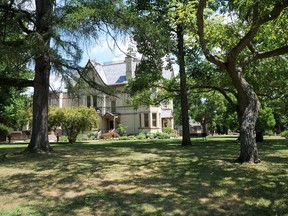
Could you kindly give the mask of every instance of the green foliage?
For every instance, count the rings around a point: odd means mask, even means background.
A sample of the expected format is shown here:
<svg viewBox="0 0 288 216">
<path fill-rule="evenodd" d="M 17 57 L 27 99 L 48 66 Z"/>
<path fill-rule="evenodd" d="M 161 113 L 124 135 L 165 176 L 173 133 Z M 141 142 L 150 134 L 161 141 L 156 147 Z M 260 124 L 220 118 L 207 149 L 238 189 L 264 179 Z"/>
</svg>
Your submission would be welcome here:
<svg viewBox="0 0 288 216">
<path fill-rule="evenodd" d="M 137 139 L 141 140 L 146 138 L 146 135 L 144 133 L 140 133 L 136 136 L 136 140 Z"/>
<path fill-rule="evenodd" d="M 127 131 L 126 128 L 128 127 L 122 124 L 119 124 L 117 128 L 118 131 L 120 136 L 122 136 L 126 135 Z"/>
<path fill-rule="evenodd" d="M 8 91 L 5 100 L 5 95 L 0 96 L 0 99 L 2 99 L 0 103 L 0 115 L 1 113 L 0 121 L 6 125 L 12 128 L 22 129 L 22 127 L 32 120 L 32 115 L 31 98 L 21 94 L 21 92 L 12 88 L 5 89 Z M 1 86 L 0 88 L 0 94 L 1 92 Z M 3 88 L 3 94 L 5 92 Z"/>
<path fill-rule="evenodd" d="M 157 139 L 170 139 L 171 135 L 163 132 L 158 132 L 154 134 L 154 138 Z"/>
<path fill-rule="evenodd" d="M 275 133 L 271 130 L 269 130 L 264 133 L 269 136 L 273 136 L 274 134 Z"/>
<path fill-rule="evenodd" d="M 129 137 L 127 136 L 121 136 L 120 135 L 119 140 L 129 140 Z"/>
<path fill-rule="evenodd" d="M 64 119 L 64 109 L 62 109 L 58 107 L 54 106 L 50 106 L 49 108 L 48 121 L 48 126 L 49 130 L 51 130 L 55 131 L 57 127 L 61 126 L 62 123 Z"/>
<path fill-rule="evenodd" d="M 276 121 L 275 121 L 272 108 L 270 108 L 264 105 L 262 105 L 260 109 L 258 118 L 256 124 L 256 130 L 260 130 L 263 131 L 269 130 L 268 131 L 273 129 L 276 123 Z"/>
<path fill-rule="evenodd" d="M 60 142 L 68 142 L 68 136 L 64 135 L 62 135 L 59 139 Z"/>
<path fill-rule="evenodd" d="M 0 126 L 0 137 L 2 135 L 7 136 L 9 132 L 9 128 L 7 126 L 1 125 Z"/>
<path fill-rule="evenodd" d="M 168 134 L 169 134 L 170 137 L 176 137 L 177 135 L 177 131 L 172 128 L 172 124 L 170 123 L 168 123 L 166 127 L 163 128 L 163 133 Z"/>
<path fill-rule="evenodd" d="M 281 131 L 280 136 L 285 138 L 288 139 L 288 130 L 282 132 Z"/>
<path fill-rule="evenodd" d="M 130 135 L 128 136 L 129 140 L 136 140 L 137 139 L 135 135 Z"/>
<path fill-rule="evenodd" d="M 51 120 L 48 120 L 50 128 L 55 128 L 61 126 L 62 128 L 66 133 L 68 137 L 69 141 L 69 143 L 73 143 L 77 140 L 77 136 L 81 131 L 90 130 L 94 127 L 96 127 L 98 122 L 98 115 L 95 109 L 82 106 L 78 107 L 68 107 L 64 108 L 50 107 L 49 112 L 49 119 Z"/>
<path fill-rule="evenodd" d="M 87 135 L 89 139 L 93 139 L 97 138 L 98 132 L 99 131 L 92 131 L 87 134 Z"/>
<path fill-rule="evenodd" d="M 87 141 L 88 139 L 88 137 L 83 135 L 84 134 L 78 134 L 76 140 L 78 142 Z"/>
<path fill-rule="evenodd" d="M 149 134 L 146 134 L 147 139 L 154 139 L 155 137 L 156 136 L 152 133 L 147 133 Z"/>
</svg>

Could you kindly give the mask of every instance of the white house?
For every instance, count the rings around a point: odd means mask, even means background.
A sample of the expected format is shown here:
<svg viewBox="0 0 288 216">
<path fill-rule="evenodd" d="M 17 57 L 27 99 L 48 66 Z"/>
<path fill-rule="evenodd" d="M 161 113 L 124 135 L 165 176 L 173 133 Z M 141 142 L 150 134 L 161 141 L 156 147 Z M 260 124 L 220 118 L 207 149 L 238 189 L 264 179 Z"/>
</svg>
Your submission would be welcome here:
<svg viewBox="0 0 288 216">
<path fill-rule="evenodd" d="M 103 133 L 116 128 L 120 123 L 128 127 L 126 129 L 128 134 L 149 133 L 161 132 L 163 128 L 169 124 L 174 128 L 173 109 L 173 104 L 172 100 L 162 104 L 161 106 L 139 106 L 137 110 L 132 106 L 127 103 L 128 94 L 120 93 L 115 96 L 111 96 L 87 86 L 78 91 L 78 97 L 74 96 L 73 97 L 68 93 L 60 93 L 56 95 L 51 93 L 49 101 L 50 105 L 55 105 L 60 107 L 77 106 L 82 105 L 95 108 L 99 114 L 99 129 Z M 124 61 L 112 62 L 103 64 L 103 65 L 91 60 L 88 61 L 83 72 L 87 74 L 92 80 L 101 85 L 112 87 L 119 91 L 123 90 L 129 77 L 135 77 L 135 71 L 137 64 L 141 61 L 127 56 Z M 170 71 L 164 70 L 162 75 L 166 78 L 170 78 L 174 74 Z"/>
</svg>

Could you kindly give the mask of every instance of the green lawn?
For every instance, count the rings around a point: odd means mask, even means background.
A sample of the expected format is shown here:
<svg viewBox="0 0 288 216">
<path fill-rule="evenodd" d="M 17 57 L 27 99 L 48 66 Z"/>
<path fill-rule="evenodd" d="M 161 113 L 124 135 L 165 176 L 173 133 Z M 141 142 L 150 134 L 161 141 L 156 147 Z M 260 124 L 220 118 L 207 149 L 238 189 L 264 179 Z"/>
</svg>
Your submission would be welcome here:
<svg viewBox="0 0 288 216">
<path fill-rule="evenodd" d="M 270 139 L 258 145 L 260 156 L 263 162 L 259 164 L 237 164 L 231 163 L 239 154 L 239 145 L 233 137 L 218 138 L 209 137 L 208 141 L 204 143 L 199 139 L 192 147 L 180 147 L 181 140 L 116 141 L 70 144 L 53 144 L 54 149 L 59 153 L 35 155 L 13 154 L 23 150 L 27 146 L 22 144 L 0 144 L 0 155 L 7 153 L 6 158 L 0 158 L 0 215 L 130 215 L 288 215 L 288 140 Z"/>
</svg>

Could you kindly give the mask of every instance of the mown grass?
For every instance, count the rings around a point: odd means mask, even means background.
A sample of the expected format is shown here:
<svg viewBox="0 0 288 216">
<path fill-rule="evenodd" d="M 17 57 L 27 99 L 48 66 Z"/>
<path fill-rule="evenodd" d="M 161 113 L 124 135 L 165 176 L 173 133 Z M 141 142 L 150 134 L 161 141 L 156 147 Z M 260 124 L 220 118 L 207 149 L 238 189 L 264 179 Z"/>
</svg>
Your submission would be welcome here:
<svg viewBox="0 0 288 216">
<path fill-rule="evenodd" d="M 258 145 L 260 155 L 262 160 L 261 164 L 236 164 L 231 162 L 238 156 L 239 147 L 234 138 L 218 138 L 214 137 L 203 143 L 199 140 L 190 147 L 181 147 L 181 140 L 120 141 L 68 144 L 53 144 L 54 149 L 59 153 L 35 155 L 14 154 L 24 149 L 27 145 L 19 144 L 0 145 L 0 155 L 7 153 L 6 158 L 0 159 L 0 215 L 164 215 L 288 215 L 288 145 L 287 140 L 268 140 Z"/>
</svg>

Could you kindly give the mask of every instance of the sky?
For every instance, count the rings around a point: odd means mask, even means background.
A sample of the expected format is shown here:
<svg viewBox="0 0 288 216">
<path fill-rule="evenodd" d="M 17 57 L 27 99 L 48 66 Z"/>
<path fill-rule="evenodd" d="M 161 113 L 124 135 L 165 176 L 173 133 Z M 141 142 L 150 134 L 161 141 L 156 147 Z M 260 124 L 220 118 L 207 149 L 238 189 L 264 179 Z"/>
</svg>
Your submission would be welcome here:
<svg viewBox="0 0 288 216">
<path fill-rule="evenodd" d="M 81 61 L 79 64 L 80 66 L 85 67 L 85 66 L 89 60 L 93 60 L 101 64 L 107 62 L 123 60 L 124 61 L 129 46 L 132 46 L 133 42 L 131 42 L 127 37 L 125 40 L 117 41 L 117 46 L 113 39 L 102 36 L 98 41 L 94 43 L 90 42 L 89 45 L 85 44 L 82 45 L 83 52 L 83 56 Z M 51 74 L 50 79 L 51 87 L 55 90 L 64 90 L 64 86 L 65 87 L 63 83 L 61 83 L 61 78 L 58 77 L 53 74 Z M 136 58 L 141 58 L 141 54 L 137 54 Z"/>
<path fill-rule="evenodd" d="M 84 51 L 82 60 L 80 63 L 81 66 L 85 66 L 85 65 L 89 59 L 90 59 L 102 64 L 106 62 L 116 61 L 120 60 L 124 60 L 125 57 L 127 52 L 128 47 L 132 44 L 127 38 L 126 41 L 117 41 L 117 46 L 113 39 L 107 39 L 103 37 L 101 37 L 98 42 L 91 45 L 84 45 L 83 47 L 83 51 Z"/>
</svg>

